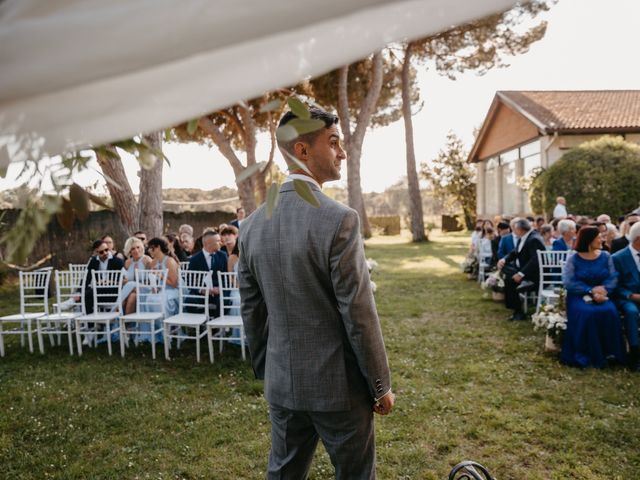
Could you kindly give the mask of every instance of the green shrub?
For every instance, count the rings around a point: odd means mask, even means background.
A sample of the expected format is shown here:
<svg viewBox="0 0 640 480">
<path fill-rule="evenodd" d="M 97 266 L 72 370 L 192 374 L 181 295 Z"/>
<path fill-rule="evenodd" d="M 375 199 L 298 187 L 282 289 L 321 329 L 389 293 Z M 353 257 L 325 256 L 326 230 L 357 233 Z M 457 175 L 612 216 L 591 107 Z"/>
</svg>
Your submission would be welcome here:
<svg viewBox="0 0 640 480">
<path fill-rule="evenodd" d="M 568 151 L 553 165 L 536 176 L 531 185 L 530 197 L 533 210 L 537 213 L 545 212 L 549 214 L 553 211 L 556 196 L 565 196 L 570 213 L 593 216 L 607 212 L 613 219 L 633 210 L 640 204 L 640 146 L 626 141 L 620 137 L 605 136 L 595 140 L 586 142 Z"/>
</svg>

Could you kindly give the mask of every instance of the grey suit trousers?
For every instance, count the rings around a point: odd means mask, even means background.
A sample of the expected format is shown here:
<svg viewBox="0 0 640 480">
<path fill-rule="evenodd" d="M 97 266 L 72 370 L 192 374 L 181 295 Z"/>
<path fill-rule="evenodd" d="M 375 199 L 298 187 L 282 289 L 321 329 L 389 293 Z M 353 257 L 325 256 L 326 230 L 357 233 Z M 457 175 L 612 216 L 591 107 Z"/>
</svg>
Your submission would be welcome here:
<svg viewBox="0 0 640 480">
<path fill-rule="evenodd" d="M 272 446 L 268 464 L 267 480 L 298 480 L 307 478 L 318 440 L 321 440 L 332 462 L 338 480 L 375 480 L 375 443 L 372 407 L 365 402 L 354 403 L 353 408 L 347 411 L 327 412 L 294 411 L 271 404 L 270 409 Z"/>
</svg>

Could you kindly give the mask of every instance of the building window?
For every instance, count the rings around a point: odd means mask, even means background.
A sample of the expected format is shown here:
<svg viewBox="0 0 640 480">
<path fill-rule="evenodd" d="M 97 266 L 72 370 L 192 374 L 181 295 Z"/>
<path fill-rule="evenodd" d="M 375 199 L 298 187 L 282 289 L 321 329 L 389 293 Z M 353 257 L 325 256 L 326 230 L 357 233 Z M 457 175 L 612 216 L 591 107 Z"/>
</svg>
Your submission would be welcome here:
<svg viewBox="0 0 640 480">
<path fill-rule="evenodd" d="M 523 179 L 527 182 L 535 171 L 541 167 L 542 167 L 541 144 L 539 140 L 535 141 L 520 147 L 520 157 L 522 158 L 523 166 Z M 524 207 L 527 212 L 531 212 L 532 211 L 527 191 L 522 190 L 523 202 Z"/>
<path fill-rule="evenodd" d="M 493 213 L 499 211 L 499 197 L 498 199 L 499 189 L 498 185 L 499 179 L 498 173 L 499 169 L 499 164 L 498 159 L 495 157 L 487 160 L 485 164 L 485 211 Z"/>
<path fill-rule="evenodd" d="M 502 213 L 510 215 L 513 214 L 518 213 L 518 202 L 517 198 L 520 194 L 520 190 L 517 184 L 517 163 L 519 155 L 518 149 L 513 149 L 500 155 L 500 161 L 502 168 Z"/>
</svg>

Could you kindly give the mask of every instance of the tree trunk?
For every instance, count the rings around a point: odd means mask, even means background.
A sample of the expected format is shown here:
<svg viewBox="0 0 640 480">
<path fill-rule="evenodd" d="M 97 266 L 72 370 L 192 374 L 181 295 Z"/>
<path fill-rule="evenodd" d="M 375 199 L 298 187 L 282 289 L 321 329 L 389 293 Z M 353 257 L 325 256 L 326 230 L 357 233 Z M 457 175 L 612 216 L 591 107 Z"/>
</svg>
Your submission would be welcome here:
<svg viewBox="0 0 640 480">
<path fill-rule="evenodd" d="M 150 169 L 141 168 L 140 173 L 139 216 L 139 228 L 147 234 L 147 238 L 162 236 L 164 227 L 163 219 L 162 184 L 162 171 L 164 162 L 162 158 L 157 158 L 154 166 Z M 160 131 L 143 136 L 144 140 L 152 147 L 160 151 L 162 150 L 162 139 Z"/>
<path fill-rule="evenodd" d="M 121 230 L 120 235 L 126 238 L 130 236 L 139 229 L 138 218 L 138 204 L 128 181 L 124 168 L 115 148 L 112 148 L 112 152 L 119 157 L 117 159 L 96 151 L 97 160 L 103 173 L 108 179 L 106 183 L 111 197 L 113 201 L 114 210 L 119 220 Z"/>
<path fill-rule="evenodd" d="M 408 186 L 410 219 L 410 225 L 413 242 L 421 242 L 427 240 L 425 235 L 422 202 L 416 165 L 413 134 L 410 87 L 411 49 L 412 44 L 408 43 L 406 47 L 402 70 L 402 107 L 405 130 L 406 158 Z"/>
<path fill-rule="evenodd" d="M 369 124 L 381 91 L 383 79 L 383 61 L 381 52 L 375 52 L 372 61 L 372 77 L 367 94 L 360 106 L 356 127 L 352 133 L 351 129 L 348 100 L 348 66 L 341 67 L 339 77 L 338 108 L 347 154 L 347 168 L 348 200 L 349 205 L 357 211 L 360 216 L 362 232 L 365 238 L 371 238 L 371 229 L 366 212 L 362 190 L 360 172 L 362 147 L 366 130 Z"/>
</svg>

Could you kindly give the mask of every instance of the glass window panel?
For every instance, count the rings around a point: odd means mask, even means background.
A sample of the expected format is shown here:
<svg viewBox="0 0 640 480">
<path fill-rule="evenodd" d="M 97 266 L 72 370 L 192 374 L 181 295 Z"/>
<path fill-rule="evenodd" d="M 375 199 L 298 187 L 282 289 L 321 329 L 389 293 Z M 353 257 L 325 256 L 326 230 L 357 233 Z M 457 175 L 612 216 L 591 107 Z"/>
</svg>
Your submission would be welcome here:
<svg viewBox="0 0 640 480">
<path fill-rule="evenodd" d="M 501 164 L 505 165 L 504 164 L 516 161 L 519 157 L 519 153 L 517 148 L 512 150 L 511 150 L 504 153 L 500 155 L 500 158 Z"/>
<path fill-rule="evenodd" d="M 524 178 L 528 178 L 532 173 L 534 169 L 541 167 L 541 156 L 539 152 L 537 154 L 524 158 L 523 162 L 524 162 L 523 174 Z"/>
<path fill-rule="evenodd" d="M 491 157 L 493 158 L 489 158 L 486 162 L 486 168 L 487 170 L 492 169 L 497 167 L 499 163 L 497 157 Z"/>
<path fill-rule="evenodd" d="M 502 210 L 504 214 L 512 214 L 517 213 L 517 204 L 516 197 L 521 194 L 516 181 L 516 163 L 512 161 L 502 166 L 502 201 Z"/>
<path fill-rule="evenodd" d="M 527 144 L 520 147 L 520 153 L 521 159 L 532 155 L 541 155 L 541 145 L 539 140 L 535 141 Z"/>
<path fill-rule="evenodd" d="M 497 159 L 491 159 L 486 163 L 485 178 L 485 213 L 492 214 L 498 213 L 498 185 L 499 177 L 498 179 Z M 489 168 L 491 164 L 494 167 Z"/>
</svg>

